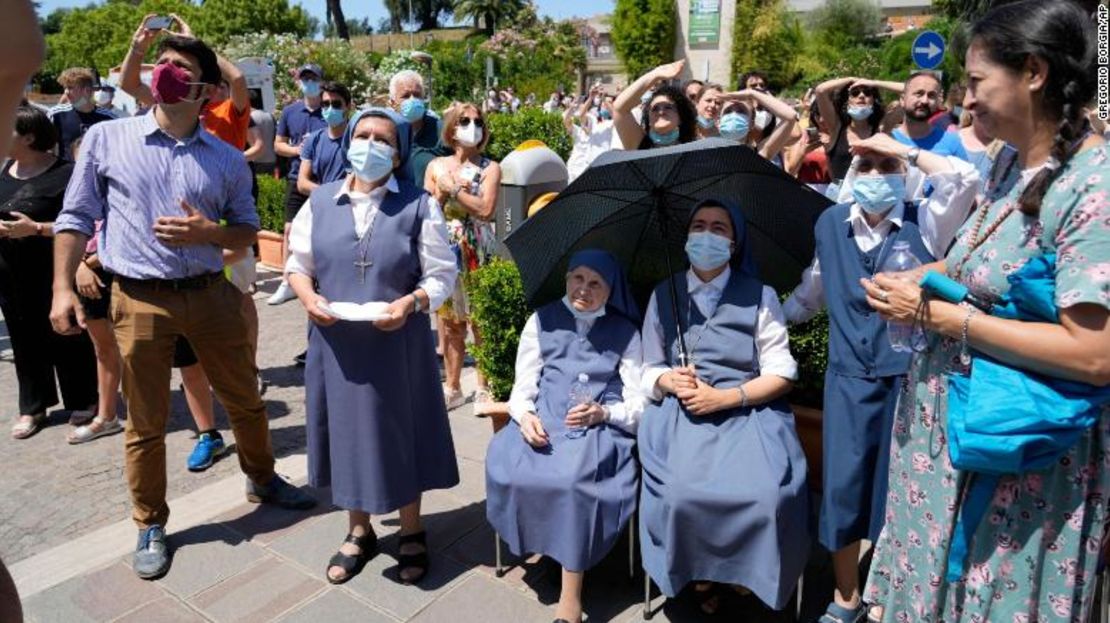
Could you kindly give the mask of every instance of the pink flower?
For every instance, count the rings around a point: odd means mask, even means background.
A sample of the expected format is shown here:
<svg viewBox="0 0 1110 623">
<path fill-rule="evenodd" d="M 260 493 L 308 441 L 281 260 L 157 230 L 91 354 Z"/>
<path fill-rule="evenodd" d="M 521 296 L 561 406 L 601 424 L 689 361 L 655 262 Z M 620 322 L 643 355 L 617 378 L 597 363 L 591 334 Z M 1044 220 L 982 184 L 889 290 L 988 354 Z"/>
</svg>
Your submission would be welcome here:
<svg viewBox="0 0 1110 623">
<path fill-rule="evenodd" d="M 1043 490 L 1043 479 L 1040 474 L 1030 473 L 1023 478 L 1023 484 L 1027 492 L 1038 496 Z"/>
<path fill-rule="evenodd" d="M 1070 619 L 1072 611 L 1072 600 L 1067 596 L 1049 593 L 1048 599 L 1054 614 L 1059 617 L 1066 619 Z"/>
<path fill-rule="evenodd" d="M 967 583 L 970 588 L 977 589 L 982 587 L 990 583 L 992 579 L 992 575 L 989 565 L 984 562 L 979 564 L 974 564 L 966 576 Z"/>
<path fill-rule="evenodd" d="M 925 453 L 921 452 L 915 452 L 912 456 L 912 463 L 914 471 L 920 474 L 927 473 L 933 473 L 935 469 L 931 461 Z"/>
<path fill-rule="evenodd" d="M 1015 613 L 1012 618 L 1012 623 L 1032 623 L 1030 617 L 1029 613 Z"/>
<path fill-rule="evenodd" d="M 1095 284 L 1110 283 L 1110 262 L 1103 262 L 1089 266 L 1084 272 Z"/>
</svg>

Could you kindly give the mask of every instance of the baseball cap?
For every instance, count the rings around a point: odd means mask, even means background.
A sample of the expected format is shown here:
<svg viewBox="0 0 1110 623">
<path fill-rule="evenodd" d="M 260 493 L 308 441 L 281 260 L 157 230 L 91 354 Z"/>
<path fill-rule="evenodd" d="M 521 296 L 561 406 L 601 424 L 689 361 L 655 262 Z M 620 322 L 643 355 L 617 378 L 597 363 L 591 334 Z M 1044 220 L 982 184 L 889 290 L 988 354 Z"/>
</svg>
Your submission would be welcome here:
<svg viewBox="0 0 1110 623">
<path fill-rule="evenodd" d="M 305 73 L 310 72 L 322 79 L 324 78 L 323 72 L 319 65 L 311 63 L 309 63 L 300 67 L 297 72 L 297 77 L 299 78 Z"/>
</svg>

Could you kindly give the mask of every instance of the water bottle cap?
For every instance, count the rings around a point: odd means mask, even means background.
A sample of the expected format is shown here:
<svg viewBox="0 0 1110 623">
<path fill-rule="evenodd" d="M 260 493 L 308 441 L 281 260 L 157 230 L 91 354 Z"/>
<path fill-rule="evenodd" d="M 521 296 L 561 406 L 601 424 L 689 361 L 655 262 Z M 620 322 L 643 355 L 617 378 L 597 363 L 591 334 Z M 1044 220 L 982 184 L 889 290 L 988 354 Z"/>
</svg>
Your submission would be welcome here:
<svg viewBox="0 0 1110 623">
<path fill-rule="evenodd" d="M 587 374 L 583 373 L 580 373 L 577 378 L 578 382 L 583 383 L 587 383 L 589 378 Z"/>
</svg>

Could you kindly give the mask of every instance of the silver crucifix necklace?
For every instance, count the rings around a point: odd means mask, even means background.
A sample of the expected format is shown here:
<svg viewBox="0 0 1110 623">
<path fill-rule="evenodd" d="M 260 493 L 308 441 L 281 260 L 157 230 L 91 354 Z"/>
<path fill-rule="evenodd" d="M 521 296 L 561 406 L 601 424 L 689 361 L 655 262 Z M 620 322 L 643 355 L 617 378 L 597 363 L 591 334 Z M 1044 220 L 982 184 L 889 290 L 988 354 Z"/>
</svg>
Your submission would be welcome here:
<svg viewBox="0 0 1110 623">
<path fill-rule="evenodd" d="M 373 266 L 373 262 L 367 259 L 370 241 L 377 217 L 380 210 L 375 208 L 369 223 L 367 229 L 362 235 L 357 237 L 357 245 L 358 259 L 352 263 L 359 272 L 359 280 L 360 284 L 365 284 L 365 279 L 366 269 Z"/>
</svg>

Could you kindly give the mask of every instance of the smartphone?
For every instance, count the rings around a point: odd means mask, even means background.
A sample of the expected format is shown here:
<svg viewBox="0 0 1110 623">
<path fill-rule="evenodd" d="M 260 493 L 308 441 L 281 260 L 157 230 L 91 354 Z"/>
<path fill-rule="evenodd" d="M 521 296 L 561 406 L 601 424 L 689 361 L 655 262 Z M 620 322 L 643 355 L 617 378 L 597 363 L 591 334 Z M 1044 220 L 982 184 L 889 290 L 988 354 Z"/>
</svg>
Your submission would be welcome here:
<svg viewBox="0 0 1110 623">
<path fill-rule="evenodd" d="M 166 30 L 172 25 L 173 19 L 168 16 L 154 16 L 147 20 L 143 27 L 148 30 Z"/>
<path fill-rule="evenodd" d="M 810 142 L 814 141 L 818 139 L 818 128 L 811 126 L 806 128 L 806 132 L 807 138 Z"/>
</svg>

